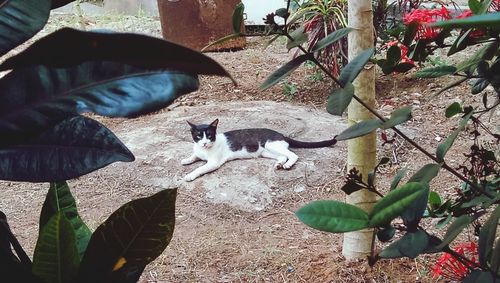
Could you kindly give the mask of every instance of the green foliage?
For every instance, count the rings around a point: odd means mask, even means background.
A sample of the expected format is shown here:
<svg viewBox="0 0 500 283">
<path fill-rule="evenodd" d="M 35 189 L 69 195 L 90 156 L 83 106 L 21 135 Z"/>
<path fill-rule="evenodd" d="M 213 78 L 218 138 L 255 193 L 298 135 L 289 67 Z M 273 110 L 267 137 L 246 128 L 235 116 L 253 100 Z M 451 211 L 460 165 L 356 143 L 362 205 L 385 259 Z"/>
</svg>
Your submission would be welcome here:
<svg viewBox="0 0 500 283">
<path fill-rule="evenodd" d="M 362 70 L 371 57 L 373 56 L 374 50 L 372 47 L 360 53 L 343 68 L 340 74 L 339 80 L 342 86 L 344 86 L 348 83 L 352 83 Z"/>
<path fill-rule="evenodd" d="M 411 106 L 407 106 L 396 110 L 391 113 L 391 115 L 390 119 L 389 119 L 383 123 L 382 128 L 383 129 L 387 129 L 403 123 L 411 119 L 412 117 L 412 113 L 411 115 L 412 108 Z"/>
<path fill-rule="evenodd" d="M 367 228 L 369 223 L 368 214 L 358 207 L 348 204 L 331 200 L 321 200 L 312 202 L 298 210 L 296 214 L 299 219 L 307 225 L 318 230 L 336 233 L 340 233 L 359 230 Z"/>
<path fill-rule="evenodd" d="M 452 134 L 446 138 L 446 139 L 443 143 L 439 144 L 436 150 L 436 156 L 439 161 L 443 161 L 444 159 L 445 154 L 446 154 L 453 144 L 459 133 L 464 130 L 465 126 L 466 126 L 468 121 L 472 115 L 472 111 L 462 118 L 462 119 L 459 126 L 456 130 L 454 130 Z"/>
<path fill-rule="evenodd" d="M 318 41 L 314 46 L 311 52 L 315 52 L 319 51 L 340 40 L 349 34 L 353 29 L 354 28 L 347 28 L 349 27 L 345 28 L 339 29 L 329 34 L 325 37 Z"/>
<path fill-rule="evenodd" d="M 369 134 L 378 128 L 382 125 L 382 121 L 375 119 L 372 119 L 368 120 L 364 120 L 351 126 L 339 134 L 336 138 L 338 141 L 351 139 Z"/>
<path fill-rule="evenodd" d="M 289 75 L 296 69 L 306 61 L 311 59 L 311 56 L 309 54 L 305 54 L 297 57 L 292 60 L 283 66 L 281 67 L 268 77 L 265 81 L 260 87 L 261 90 L 265 90 L 273 86 L 283 79 Z"/>
<path fill-rule="evenodd" d="M 146 266 L 164 250 L 171 240 L 174 227 L 176 190 L 164 190 L 150 197 L 131 201 L 115 212 L 93 234 L 78 214 L 75 201 L 65 180 L 79 177 L 117 161 L 133 162 L 134 156 L 112 132 L 97 121 L 80 114 L 89 112 L 111 117 L 134 117 L 156 111 L 169 105 L 180 96 L 199 88 L 198 74 L 229 76 L 222 66 L 203 54 L 160 39 L 138 34 L 99 32 L 86 32 L 67 28 L 63 28 L 36 41 L 21 52 L 1 61 L 0 70 L 11 72 L 0 78 L 0 96 L 3 102 L 0 107 L 0 180 L 51 182 L 40 216 L 39 235 L 32 262 L 10 229 L 5 215 L 0 211 L 0 266 L 1 280 L 16 278 L 20 282 L 137 282 Z M 68 0 L 11 0 L 0 3 L 0 56 L 23 43 L 44 27 L 51 9 L 73 2 Z"/>
<path fill-rule="evenodd" d="M 350 103 L 353 97 L 354 93 L 354 87 L 351 83 L 347 83 L 343 88 L 336 89 L 332 92 L 328 98 L 327 109 L 328 113 L 335 115 L 341 116 L 346 109 Z"/>
<path fill-rule="evenodd" d="M 238 3 L 234 10 L 232 17 L 232 21 L 233 29 L 234 33 L 237 34 L 241 33 L 241 29 L 243 21 L 244 15 L 244 11 L 245 7 L 243 3 Z"/>
</svg>

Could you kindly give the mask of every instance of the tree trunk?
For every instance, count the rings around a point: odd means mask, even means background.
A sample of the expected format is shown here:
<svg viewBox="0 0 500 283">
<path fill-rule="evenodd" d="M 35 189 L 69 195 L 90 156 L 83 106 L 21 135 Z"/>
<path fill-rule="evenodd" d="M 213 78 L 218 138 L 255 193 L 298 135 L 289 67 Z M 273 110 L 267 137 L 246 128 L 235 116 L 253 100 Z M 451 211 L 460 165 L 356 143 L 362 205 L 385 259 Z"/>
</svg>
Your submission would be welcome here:
<svg viewBox="0 0 500 283">
<path fill-rule="evenodd" d="M 372 6 L 372 0 L 348 0 L 348 26 L 356 29 L 348 35 L 348 52 L 350 60 L 357 56 L 362 51 L 372 47 L 374 42 L 374 36 Z M 376 166 L 376 134 L 373 133 L 368 135 L 348 141 L 348 171 L 354 167 L 361 173 L 366 183 L 368 173 Z M 373 229 L 366 229 L 360 231 L 345 233 L 342 253 L 348 259 L 352 259 L 366 256 L 370 253 L 373 234 Z M 375 67 L 370 62 L 353 83 L 355 88 L 355 94 L 370 107 L 375 107 Z M 371 210 L 376 199 L 376 195 L 366 190 L 362 190 L 346 196 L 346 202 L 357 206 L 367 211 Z M 373 115 L 360 104 L 353 100 L 348 109 L 348 116 L 349 126 L 362 120 L 373 118 Z"/>
</svg>

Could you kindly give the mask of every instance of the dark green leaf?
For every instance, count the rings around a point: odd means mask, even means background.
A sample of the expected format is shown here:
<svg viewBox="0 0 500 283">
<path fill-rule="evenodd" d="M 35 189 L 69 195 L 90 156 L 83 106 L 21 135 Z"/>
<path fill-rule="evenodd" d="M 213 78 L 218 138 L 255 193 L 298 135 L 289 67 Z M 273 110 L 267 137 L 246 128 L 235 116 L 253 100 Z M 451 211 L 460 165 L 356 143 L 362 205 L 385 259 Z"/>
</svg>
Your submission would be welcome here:
<svg viewBox="0 0 500 283">
<path fill-rule="evenodd" d="M 71 67 L 86 61 L 107 61 L 118 62 L 132 65 L 136 67 L 151 69 L 166 69 L 195 74 L 230 76 L 224 68 L 211 58 L 191 49 L 157 38 L 145 35 L 128 33 L 88 32 L 67 28 L 63 28 L 37 41 L 21 53 L 7 59 L 0 66 L 0 70 L 6 70 L 37 65 L 44 65 L 54 67 Z"/>
<path fill-rule="evenodd" d="M 465 32 L 458 36 L 458 37 L 454 42 L 450 48 L 447 54 L 447 56 L 450 56 L 458 52 L 463 50 L 468 46 L 471 41 L 469 36 L 472 31 L 472 29 L 469 29 L 465 31 Z"/>
<path fill-rule="evenodd" d="M 366 64 L 372 56 L 374 52 L 374 48 L 370 48 L 365 50 L 360 53 L 345 66 L 342 70 L 340 75 L 339 80 L 343 86 L 348 83 L 352 83 L 359 74 L 363 69 Z"/>
<path fill-rule="evenodd" d="M 457 71 L 456 67 L 452 66 L 436 66 L 438 67 L 434 67 L 418 71 L 415 74 L 416 77 L 421 78 L 435 78 L 447 75 L 453 74 Z"/>
<path fill-rule="evenodd" d="M 312 50 L 312 52 L 316 52 L 321 50 L 338 41 L 349 34 L 353 29 L 354 28 L 345 27 L 347 28 L 342 28 L 335 31 L 329 34 L 325 37 L 318 41 L 315 45 Z"/>
<path fill-rule="evenodd" d="M 390 240 L 394 237 L 396 230 L 394 227 L 390 226 L 389 227 L 385 227 L 377 231 L 377 236 L 378 240 L 382 242 L 386 242 Z"/>
<path fill-rule="evenodd" d="M 393 71 L 396 72 L 401 73 L 405 73 L 409 71 L 410 70 L 415 67 L 415 65 L 411 63 L 409 63 L 403 62 L 405 63 L 400 63 L 395 66 L 394 65 Z"/>
<path fill-rule="evenodd" d="M 267 89 L 273 86 L 286 77 L 301 65 L 301 64 L 310 59 L 312 59 L 311 54 L 304 54 L 299 56 L 288 62 L 288 63 L 281 67 L 268 77 L 264 83 L 259 87 L 262 91 Z"/>
<path fill-rule="evenodd" d="M 421 39 L 417 41 L 413 48 L 413 50 L 409 49 L 411 50 L 408 56 L 411 60 L 418 61 L 425 61 L 426 57 L 428 56 L 428 52 L 426 48 L 427 44 L 426 40 Z"/>
<path fill-rule="evenodd" d="M 234 34 L 231 34 L 223 37 L 212 42 L 206 46 L 201 49 L 201 52 L 203 52 L 209 48 L 216 45 L 220 44 L 233 39 L 241 37 L 242 35 L 238 33 Z"/>
<path fill-rule="evenodd" d="M 92 233 L 90 230 L 80 217 L 77 210 L 76 203 L 66 182 L 59 183 L 51 183 L 50 188 L 46 196 L 40 216 L 40 232 L 43 228 L 56 213 L 62 212 L 70 223 L 73 228 L 77 247 L 80 258 L 82 258 Z"/>
<path fill-rule="evenodd" d="M 456 218 L 454 222 L 449 226 L 447 231 L 443 239 L 441 244 L 436 247 L 437 249 L 441 249 L 445 247 L 453 241 L 462 231 L 465 228 L 474 220 L 474 218 L 468 215 L 463 215 L 457 218 Z"/>
<path fill-rule="evenodd" d="M 439 164 L 426 164 L 410 178 L 408 182 L 412 182 L 429 183 L 433 178 L 437 176 L 441 167 Z"/>
<path fill-rule="evenodd" d="M 471 92 L 473 94 L 477 94 L 483 91 L 490 83 L 487 79 L 483 78 L 479 78 L 474 84 L 472 87 Z"/>
<path fill-rule="evenodd" d="M 302 222 L 311 227 L 318 230 L 335 233 L 340 233 L 360 230 L 368 227 L 368 214 L 361 209 L 355 206 L 341 202 L 330 200 L 321 200 L 312 202 L 301 208 L 296 213 L 296 215 Z"/>
<path fill-rule="evenodd" d="M 347 140 L 366 135 L 372 132 L 378 128 L 382 125 L 381 121 L 377 119 L 368 119 L 370 120 L 365 120 L 361 121 L 358 123 L 351 126 L 338 135 L 336 139 L 339 141 L 342 140 Z"/>
<path fill-rule="evenodd" d="M 452 117 L 460 113 L 463 113 L 463 109 L 461 104 L 459 102 L 455 102 L 448 106 L 445 112 L 445 116 L 448 118 Z"/>
<path fill-rule="evenodd" d="M 452 214 L 448 214 L 447 216 L 442 218 L 436 223 L 435 227 L 438 229 L 442 229 L 447 226 L 449 222 L 450 222 L 452 218 Z"/>
<path fill-rule="evenodd" d="M 51 9 L 55 9 L 66 5 L 70 3 L 76 1 L 74 0 L 52 0 L 52 4 Z M 83 2 L 82 0 L 81 2 Z"/>
<path fill-rule="evenodd" d="M 52 283 L 74 282 L 75 277 L 78 270 L 79 261 L 79 257 L 72 225 L 61 211 L 52 216 L 40 232 L 33 258 L 33 273 L 47 282 Z"/>
<path fill-rule="evenodd" d="M 328 98 L 327 109 L 328 113 L 335 115 L 341 116 L 350 103 L 353 97 L 354 93 L 354 87 L 351 83 L 347 83 L 344 87 L 339 89 L 335 89 Z"/>
<path fill-rule="evenodd" d="M 288 50 L 299 46 L 308 41 L 308 35 L 305 31 L 305 28 L 302 26 L 291 32 L 290 35 L 293 40 L 289 39 L 288 38 L 286 46 Z"/>
<path fill-rule="evenodd" d="M 429 185 L 426 183 L 419 183 L 426 187 L 422 192 L 419 197 L 418 197 L 408 206 L 406 210 L 402 212 L 401 216 L 403 220 L 409 231 L 414 231 L 419 223 L 427 207 L 429 192 Z"/>
<path fill-rule="evenodd" d="M 0 56 L 5 54 L 12 49 L 29 39 L 44 27 L 47 22 L 50 12 L 51 4 L 52 4 L 50 0 L 26 0 L 8 1 L 4 0 L 0 5 L 0 31 Z"/>
<path fill-rule="evenodd" d="M 499 280 L 494 278 L 491 272 L 482 271 L 478 270 L 473 270 L 470 274 L 466 275 L 468 276 L 462 280 L 462 283 L 498 283 Z"/>
<path fill-rule="evenodd" d="M 377 227 L 388 223 L 400 215 L 408 208 L 412 205 L 412 203 L 424 194 L 428 192 L 428 187 L 420 183 L 408 183 L 392 191 L 376 203 L 370 214 L 370 227 Z"/>
<path fill-rule="evenodd" d="M 0 150 L 0 179 L 4 180 L 38 182 L 51 182 L 69 180 L 83 175 L 118 161 L 130 162 L 134 160 L 134 156 L 118 138 L 107 128 L 95 120 L 82 116 L 76 116 L 60 123 L 34 140 L 5 148 Z"/>
<path fill-rule="evenodd" d="M 406 174 L 407 169 L 405 168 L 401 168 L 397 173 L 393 180 L 391 181 L 390 190 L 391 191 L 395 189 L 399 184 L 399 183 L 401 180 Z"/>
<path fill-rule="evenodd" d="M 403 43 L 406 46 L 410 46 L 412 42 L 415 37 L 418 30 L 419 25 L 415 22 L 413 22 L 408 25 L 404 26 L 406 27 L 404 36 Z"/>
<path fill-rule="evenodd" d="M 232 18 L 232 22 L 234 33 L 238 34 L 242 32 L 241 31 L 243 20 L 245 5 L 241 2 L 237 4 L 233 12 Z"/>
<path fill-rule="evenodd" d="M 394 66 L 401 60 L 401 49 L 396 45 L 394 45 L 390 47 L 387 52 L 387 64 Z"/>
<path fill-rule="evenodd" d="M 423 230 L 418 230 L 412 233 L 407 233 L 400 239 L 390 245 L 383 250 L 379 255 L 380 257 L 385 258 L 398 258 L 403 257 L 416 258 L 419 254 L 423 253 L 428 246 L 429 241 L 429 237 Z"/>
<path fill-rule="evenodd" d="M 341 188 L 341 190 L 348 195 L 352 194 L 352 193 L 360 190 L 366 188 L 353 180 L 348 180 Z"/>
<path fill-rule="evenodd" d="M 474 14 L 483 14 L 487 12 L 491 5 L 493 1 L 494 0 L 483 0 L 485 1 L 481 1 L 481 5 L 477 11 L 478 12 L 474 11 L 473 10 Z M 472 11 L 472 6 L 471 9 Z"/>
<path fill-rule="evenodd" d="M 275 11 L 275 15 L 285 19 L 288 18 L 289 14 L 288 10 L 285 8 L 280 8 Z"/>
<path fill-rule="evenodd" d="M 428 202 L 431 207 L 434 208 L 434 209 L 439 207 L 440 205 L 441 207 L 442 201 L 440 195 L 436 192 L 435 191 L 431 191 L 429 195 L 429 197 Z"/>
<path fill-rule="evenodd" d="M 32 264 L 31 260 L 26 253 L 11 230 L 8 224 L 6 215 L 0 210 L 0 257 L 1 261 L 0 268 L 1 269 L 5 263 L 11 266 L 14 266 L 19 269 L 23 269 L 27 271 L 31 270 Z M 17 254 L 17 256 L 12 253 L 11 246 Z"/>
<path fill-rule="evenodd" d="M 170 242 L 174 230 L 175 218 L 175 202 L 177 189 L 170 189 L 161 191 L 150 197 L 134 200 L 124 205 L 112 214 L 104 223 L 99 226 L 92 236 L 86 252 L 82 260 L 78 276 L 78 282 L 110 282 L 112 277 L 122 277 L 127 274 L 136 273 L 160 255 Z"/>
<path fill-rule="evenodd" d="M 391 118 L 386 121 L 382 124 L 382 128 L 385 129 L 391 128 L 395 126 L 403 123 L 411 119 L 412 117 L 412 113 L 411 115 L 412 108 L 411 106 L 407 106 L 396 110 L 391 113 Z"/>
<path fill-rule="evenodd" d="M 0 105 L 0 147 L 22 142 L 50 130 L 57 124 L 79 113 L 90 112 L 112 117 L 132 117 L 156 111 L 170 104 L 180 95 L 196 90 L 199 84 L 197 77 L 188 74 L 159 70 L 150 70 L 117 63 L 105 62 L 87 62 L 77 67 L 56 69 L 42 66 L 18 69 L 11 72 L 4 77 L 0 79 L 0 98 L 4 101 Z"/>
<path fill-rule="evenodd" d="M 441 21 L 430 25 L 432 27 L 436 27 L 459 28 L 479 28 L 486 27 L 496 29 L 500 28 L 500 12 L 491 13 L 476 15 L 470 17 L 459 19 L 454 19 L 445 21 Z"/>
<path fill-rule="evenodd" d="M 468 5 L 471 11 L 475 14 L 480 14 L 481 4 L 478 0 L 468 0 Z"/>
<path fill-rule="evenodd" d="M 444 157 L 453 144 L 459 133 L 464 130 L 465 126 L 467 125 L 467 121 L 469 120 L 473 113 L 472 111 L 464 117 L 462 119 L 458 128 L 451 133 L 446 139 L 445 141 L 439 144 L 436 150 L 436 158 L 440 161 L 444 161 Z"/>
<path fill-rule="evenodd" d="M 488 260 L 492 255 L 493 249 L 493 245 L 495 240 L 497 227 L 498 227 L 500 218 L 500 206 L 497 206 L 496 208 L 484 225 L 480 231 L 478 244 L 478 248 L 479 260 L 480 264 L 484 266 L 487 264 Z"/>
<path fill-rule="evenodd" d="M 478 49 L 478 50 L 472 57 L 465 60 L 457 64 L 457 72 L 461 72 L 463 71 L 467 73 L 471 73 L 476 67 L 478 63 L 484 60 L 491 60 L 496 53 L 500 45 L 500 41 L 494 41 Z"/>
</svg>

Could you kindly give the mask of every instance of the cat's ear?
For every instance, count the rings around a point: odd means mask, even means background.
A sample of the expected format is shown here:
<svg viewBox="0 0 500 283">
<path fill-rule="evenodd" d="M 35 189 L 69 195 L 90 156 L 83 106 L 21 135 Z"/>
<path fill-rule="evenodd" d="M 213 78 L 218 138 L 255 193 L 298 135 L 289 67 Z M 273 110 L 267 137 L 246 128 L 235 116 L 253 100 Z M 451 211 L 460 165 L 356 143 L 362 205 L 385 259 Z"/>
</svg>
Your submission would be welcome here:
<svg viewBox="0 0 500 283">
<path fill-rule="evenodd" d="M 191 128 L 196 128 L 196 126 L 188 121 L 187 122 Z"/>
<path fill-rule="evenodd" d="M 216 119 L 209 125 L 212 127 L 217 128 L 219 120 L 217 119 Z"/>
</svg>

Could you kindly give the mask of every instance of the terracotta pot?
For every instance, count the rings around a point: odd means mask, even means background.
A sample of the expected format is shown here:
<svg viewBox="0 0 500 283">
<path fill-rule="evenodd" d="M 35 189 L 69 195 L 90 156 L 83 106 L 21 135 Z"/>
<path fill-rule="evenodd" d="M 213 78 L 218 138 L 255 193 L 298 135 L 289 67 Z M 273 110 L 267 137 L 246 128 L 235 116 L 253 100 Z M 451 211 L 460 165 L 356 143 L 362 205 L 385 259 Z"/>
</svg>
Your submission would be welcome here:
<svg viewBox="0 0 500 283">
<path fill-rule="evenodd" d="M 235 7 L 241 0 L 158 0 L 158 5 L 163 37 L 168 40 L 172 41 L 196 50 L 200 50 L 212 42 L 222 37 L 233 33 L 232 22 L 232 14 Z M 211 51 L 233 49 L 240 49 L 244 47 L 246 42 L 244 38 L 239 38 L 219 45 L 214 46 L 206 51 Z"/>
</svg>

